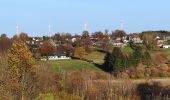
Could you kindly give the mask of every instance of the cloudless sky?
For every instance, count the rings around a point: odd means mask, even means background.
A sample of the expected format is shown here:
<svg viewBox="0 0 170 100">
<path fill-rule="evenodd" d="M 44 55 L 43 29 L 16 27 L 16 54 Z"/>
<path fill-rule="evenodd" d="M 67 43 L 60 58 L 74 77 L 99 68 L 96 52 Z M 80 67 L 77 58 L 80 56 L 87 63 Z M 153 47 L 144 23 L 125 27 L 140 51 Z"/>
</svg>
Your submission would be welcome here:
<svg viewBox="0 0 170 100">
<path fill-rule="evenodd" d="M 108 29 L 110 32 L 120 28 L 120 22 L 123 21 L 124 30 L 129 33 L 132 32 L 139 32 L 149 30 L 170 30 L 170 0 L 0 0 L 0 33 L 5 33 L 9 36 L 13 36 L 16 32 L 16 25 L 19 24 L 19 31 L 26 32 L 31 36 L 35 36 L 48 35 L 48 25 L 51 24 L 52 33 L 61 32 L 69 32 L 75 34 L 81 34 L 83 30 L 83 26 L 86 22 L 89 31 L 91 32 L 98 31 L 102 31 Z"/>
</svg>

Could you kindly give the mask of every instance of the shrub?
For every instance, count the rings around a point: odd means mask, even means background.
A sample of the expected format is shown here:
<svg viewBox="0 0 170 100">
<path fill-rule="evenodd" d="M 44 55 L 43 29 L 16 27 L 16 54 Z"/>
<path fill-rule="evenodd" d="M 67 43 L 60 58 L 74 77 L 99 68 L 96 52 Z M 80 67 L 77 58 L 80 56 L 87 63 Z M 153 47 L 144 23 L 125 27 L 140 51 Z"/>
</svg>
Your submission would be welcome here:
<svg viewBox="0 0 170 100">
<path fill-rule="evenodd" d="M 153 60 L 154 64 L 159 65 L 162 63 L 166 62 L 167 60 L 167 56 L 166 55 L 161 53 L 162 54 L 159 54 L 155 55 Z"/>
<path fill-rule="evenodd" d="M 169 66 L 166 64 L 161 64 L 159 69 L 164 72 L 167 72 L 169 70 Z"/>
<path fill-rule="evenodd" d="M 139 78 L 145 78 L 145 67 L 141 64 L 139 64 L 136 69 L 136 77 Z"/>
<path fill-rule="evenodd" d="M 76 49 L 75 47 L 74 56 L 74 57 L 78 57 L 78 58 L 82 59 L 86 53 L 85 49 L 82 47 L 77 47 Z"/>
<path fill-rule="evenodd" d="M 151 69 L 151 76 L 154 77 L 158 77 L 159 76 L 159 72 L 161 72 L 157 69 L 159 68 L 153 67 Z"/>
<path fill-rule="evenodd" d="M 145 67 L 145 77 L 148 78 L 151 76 L 151 68 L 147 67 L 146 69 Z"/>
<path fill-rule="evenodd" d="M 170 89 L 170 88 L 167 87 L 162 85 L 162 84 L 158 82 L 154 82 L 152 83 L 143 83 L 138 85 L 137 88 L 138 95 L 139 95 L 141 100 L 169 100 L 170 98 L 169 99 L 170 95 L 170 91 L 169 93 Z"/>
</svg>

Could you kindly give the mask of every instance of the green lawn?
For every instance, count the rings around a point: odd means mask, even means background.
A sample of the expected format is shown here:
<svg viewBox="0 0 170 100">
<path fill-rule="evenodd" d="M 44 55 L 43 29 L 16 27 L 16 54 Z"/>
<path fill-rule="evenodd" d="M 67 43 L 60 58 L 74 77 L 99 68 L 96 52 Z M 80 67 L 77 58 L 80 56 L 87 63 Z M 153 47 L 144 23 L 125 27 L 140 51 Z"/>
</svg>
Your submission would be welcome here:
<svg viewBox="0 0 170 100">
<path fill-rule="evenodd" d="M 106 54 L 98 51 L 93 51 L 93 52 L 88 54 L 84 56 L 85 59 L 92 60 L 96 63 L 99 64 L 103 64 L 105 55 Z"/>
<path fill-rule="evenodd" d="M 128 43 L 127 45 L 121 48 L 121 50 L 123 54 L 128 55 L 128 54 L 133 52 L 133 51 Z"/>
<path fill-rule="evenodd" d="M 78 70 L 83 69 L 95 71 L 100 71 L 102 70 L 94 65 L 94 64 L 79 60 L 58 60 L 54 61 L 46 61 L 47 64 L 51 66 L 52 66 L 53 69 L 57 72 L 63 70 L 67 71 L 72 70 Z"/>
</svg>

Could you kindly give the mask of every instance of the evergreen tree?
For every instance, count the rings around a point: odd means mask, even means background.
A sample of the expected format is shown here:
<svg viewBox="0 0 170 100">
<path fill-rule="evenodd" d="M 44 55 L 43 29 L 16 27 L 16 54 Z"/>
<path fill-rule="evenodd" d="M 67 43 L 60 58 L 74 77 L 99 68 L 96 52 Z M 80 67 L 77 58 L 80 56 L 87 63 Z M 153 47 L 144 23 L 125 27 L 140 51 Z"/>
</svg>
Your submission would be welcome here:
<svg viewBox="0 0 170 100">
<path fill-rule="evenodd" d="M 127 60 L 126 62 L 127 59 L 126 58 L 121 51 L 120 48 L 116 47 L 115 47 L 112 52 L 113 53 L 107 53 L 104 60 L 105 61 L 103 65 L 104 66 L 104 70 L 108 72 L 119 71 L 127 67 L 126 66 Z"/>
<path fill-rule="evenodd" d="M 124 57 L 125 58 L 121 50 L 119 49 L 121 48 L 115 47 L 112 52 L 112 55 L 114 59 L 113 60 L 114 66 L 113 67 L 113 71 L 119 71 L 125 67 L 124 65 L 125 65 L 124 59 L 125 61 Z"/>
<path fill-rule="evenodd" d="M 142 47 L 133 43 L 130 43 L 130 47 L 133 49 L 133 53 L 129 56 L 130 64 L 130 65 L 135 66 L 141 62 L 142 60 L 143 54 Z"/>
<path fill-rule="evenodd" d="M 133 58 L 136 63 L 135 64 L 135 65 L 139 64 L 142 60 L 143 55 L 142 48 L 138 46 L 136 46 L 136 48 L 133 53 Z"/>
<path fill-rule="evenodd" d="M 143 64 L 149 66 L 152 64 L 152 59 L 150 53 L 147 51 L 145 51 L 143 55 L 142 60 Z"/>
<path fill-rule="evenodd" d="M 104 60 L 104 65 L 103 63 L 104 69 L 104 70 L 111 73 L 113 71 L 114 61 L 113 63 L 114 60 L 112 55 L 110 55 L 112 54 L 108 52 L 105 57 Z"/>
</svg>

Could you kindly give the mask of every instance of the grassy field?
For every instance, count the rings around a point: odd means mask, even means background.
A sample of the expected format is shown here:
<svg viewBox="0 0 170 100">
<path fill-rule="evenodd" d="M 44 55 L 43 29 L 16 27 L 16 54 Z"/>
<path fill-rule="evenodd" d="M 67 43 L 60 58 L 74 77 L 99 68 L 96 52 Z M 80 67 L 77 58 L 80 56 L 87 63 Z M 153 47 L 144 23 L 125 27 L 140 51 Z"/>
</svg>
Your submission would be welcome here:
<svg viewBox="0 0 170 100">
<path fill-rule="evenodd" d="M 168 60 L 170 60 L 170 48 L 164 49 L 166 48 L 157 48 L 150 51 L 150 52 L 153 57 L 154 55 L 163 53 L 164 54 L 167 56 Z M 128 54 L 133 52 L 133 51 L 130 47 L 128 43 L 126 46 L 121 48 L 121 49 L 124 54 Z M 139 45 L 140 45 L 140 44 L 139 43 Z"/>
<path fill-rule="evenodd" d="M 162 53 L 166 55 L 169 61 L 170 59 L 170 49 L 168 48 L 169 49 L 162 48 L 158 48 L 151 51 L 152 56 L 153 55 Z"/>
<path fill-rule="evenodd" d="M 104 61 L 105 53 L 104 53 L 97 51 L 92 51 L 94 52 L 90 53 L 89 54 L 84 56 L 85 59 L 92 60 L 96 63 L 99 64 L 103 64 Z"/>
<path fill-rule="evenodd" d="M 50 65 L 55 71 L 66 70 L 78 70 L 83 69 L 95 71 L 101 71 L 101 69 L 97 67 L 97 66 L 92 63 L 89 63 L 85 61 L 70 59 L 72 60 L 64 60 L 50 61 L 46 61 L 46 64 Z M 93 52 L 87 55 L 86 54 L 84 58 L 89 60 L 93 60 L 96 64 L 102 65 L 104 61 L 105 53 L 104 53 L 97 51 L 93 51 Z M 160 54 L 158 53 L 163 53 L 168 56 L 169 61 L 170 59 L 170 49 L 167 49 L 159 48 L 151 51 L 151 55 Z M 129 45 L 126 46 L 122 48 L 121 49 L 124 54 L 130 54 L 128 53 L 133 52 Z"/>
<path fill-rule="evenodd" d="M 62 70 L 68 71 L 73 70 L 79 70 L 83 69 L 95 71 L 101 71 L 101 69 L 94 65 L 94 64 L 79 60 L 57 60 L 55 61 L 46 61 L 47 64 L 51 66 L 52 66 L 53 70 L 57 72 L 58 72 Z"/>
</svg>

